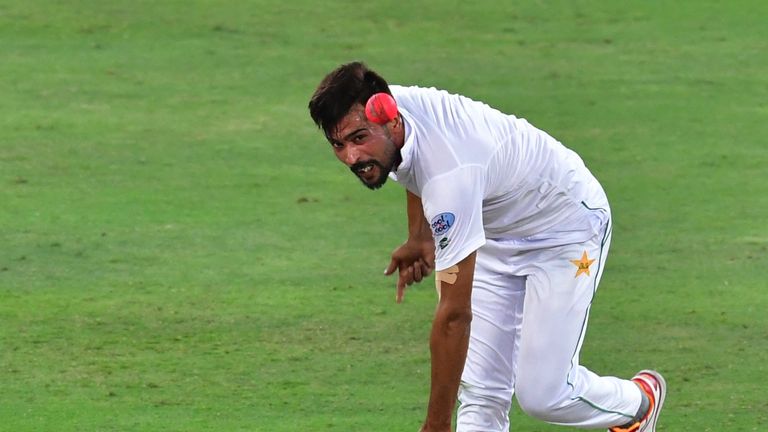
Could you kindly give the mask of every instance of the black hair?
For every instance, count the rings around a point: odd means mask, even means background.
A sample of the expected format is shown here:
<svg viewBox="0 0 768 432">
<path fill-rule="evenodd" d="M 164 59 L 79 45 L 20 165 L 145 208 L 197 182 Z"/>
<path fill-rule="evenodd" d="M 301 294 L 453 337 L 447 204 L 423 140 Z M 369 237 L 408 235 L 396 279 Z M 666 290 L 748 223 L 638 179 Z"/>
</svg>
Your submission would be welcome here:
<svg viewBox="0 0 768 432">
<path fill-rule="evenodd" d="M 373 94 L 382 92 L 392 95 L 385 79 L 361 62 L 351 62 L 340 66 L 328 74 L 321 82 L 312 96 L 308 105 L 311 117 L 317 126 L 322 129 L 329 140 L 337 125 L 356 103 L 364 106 L 368 100 Z"/>
</svg>

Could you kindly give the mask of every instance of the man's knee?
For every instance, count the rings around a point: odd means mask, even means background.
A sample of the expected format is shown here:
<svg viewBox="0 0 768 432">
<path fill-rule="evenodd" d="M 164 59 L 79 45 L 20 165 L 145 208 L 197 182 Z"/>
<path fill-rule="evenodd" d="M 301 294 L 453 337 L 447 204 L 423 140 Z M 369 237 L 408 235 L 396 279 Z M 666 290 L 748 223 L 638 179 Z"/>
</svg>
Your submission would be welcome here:
<svg viewBox="0 0 768 432">
<path fill-rule="evenodd" d="M 530 416 L 543 421 L 555 423 L 568 420 L 561 418 L 563 414 L 562 408 L 570 402 L 563 389 L 555 386 L 547 385 L 527 385 L 524 384 L 516 386 L 516 397 L 518 404 L 523 411 Z"/>
<path fill-rule="evenodd" d="M 549 402 L 549 400 L 538 395 L 531 395 L 528 393 L 523 392 L 516 395 L 518 403 L 522 411 L 523 411 L 530 416 L 537 419 L 549 422 L 553 421 L 552 418 L 555 407 Z"/>
</svg>

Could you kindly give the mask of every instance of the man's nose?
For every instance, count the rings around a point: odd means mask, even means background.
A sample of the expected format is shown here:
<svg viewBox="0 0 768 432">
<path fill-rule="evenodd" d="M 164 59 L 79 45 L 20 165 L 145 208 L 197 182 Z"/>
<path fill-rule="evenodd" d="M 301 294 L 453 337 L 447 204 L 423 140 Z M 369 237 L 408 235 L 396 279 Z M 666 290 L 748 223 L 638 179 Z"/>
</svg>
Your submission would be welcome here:
<svg viewBox="0 0 768 432">
<path fill-rule="evenodd" d="M 360 153 L 358 149 L 351 145 L 346 147 L 346 151 L 344 155 L 344 162 L 349 166 L 350 166 L 356 163 L 360 160 Z"/>
</svg>

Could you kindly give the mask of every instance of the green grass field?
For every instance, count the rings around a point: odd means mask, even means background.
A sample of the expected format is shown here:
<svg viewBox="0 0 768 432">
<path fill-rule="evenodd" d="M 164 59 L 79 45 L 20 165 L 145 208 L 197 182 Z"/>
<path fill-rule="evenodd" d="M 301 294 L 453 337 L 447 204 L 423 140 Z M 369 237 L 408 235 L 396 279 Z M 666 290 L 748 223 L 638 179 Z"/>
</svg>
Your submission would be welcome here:
<svg viewBox="0 0 768 432">
<path fill-rule="evenodd" d="M 765 396 L 768 356 L 768 26 L 768 3 L 761 1 L 612 2 L 608 1 L 439 2 L 181 1 L 0 1 L 0 431 L 416 431 L 424 417 L 429 375 L 428 331 L 436 298 L 431 280 L 410 290 L 403 305 L 394 304 L 394 280 L 381 276 L 392 250 L 404 239 L 404 192 L 395 184 L 373 193 L 362 187 L 336 159 L 307 115 L 306 102 L 322 76 L 340 63 L 362 58 L 394 83 L 436 86 L 467 95 L 528 119 L 580 153 L 607 190 L 616 218 L 612 251 L 593 311 L 582 362 L 600 373 L 627 376 L 646 366 L 664 371 L 671 387 L 660 431 L 765 431 L 768 427 L 768 401 Z M 514 409 L 514 431 L 567 430 L 537 422 Z"/>
</svg>

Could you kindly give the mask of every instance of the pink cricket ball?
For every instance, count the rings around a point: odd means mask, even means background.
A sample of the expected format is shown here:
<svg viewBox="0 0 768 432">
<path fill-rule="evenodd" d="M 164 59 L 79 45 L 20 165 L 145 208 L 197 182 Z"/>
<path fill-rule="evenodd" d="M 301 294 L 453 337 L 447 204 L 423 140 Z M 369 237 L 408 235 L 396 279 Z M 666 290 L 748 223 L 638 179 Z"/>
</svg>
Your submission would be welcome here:
<svg viewBox="0 0 768 432">
<path fill-rule="evenodd" d="M 396 102 L 392 96 L 386 93 L 376 93 L 369 98 L 365 107 L 365 114 L 369 121 L 383 125 L 396 118 L 398 111 Z"/>
</svg>

